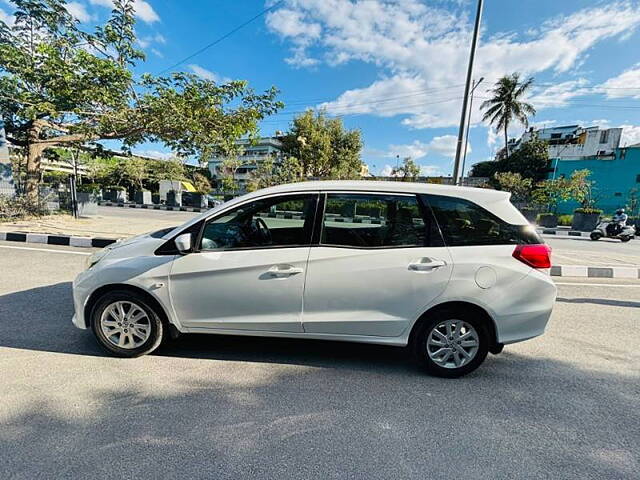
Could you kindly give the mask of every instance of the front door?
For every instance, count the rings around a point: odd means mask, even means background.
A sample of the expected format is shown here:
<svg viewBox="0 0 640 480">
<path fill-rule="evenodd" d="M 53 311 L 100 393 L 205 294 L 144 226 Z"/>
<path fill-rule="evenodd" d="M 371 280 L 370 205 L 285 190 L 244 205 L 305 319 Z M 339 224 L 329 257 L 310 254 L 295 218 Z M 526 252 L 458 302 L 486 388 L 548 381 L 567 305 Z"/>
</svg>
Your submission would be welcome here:
<svg viewBox="0 0 640 480">
<path fill-rule="evenodd" d="M 287 332 L 302 332 L 301 315 L 306 266 L 309 253 L 317 194 L 283 195 L 254 200 L 213 217 L 205 224 L 197 250 L 174 260 L 170 278 L 171 299 L 177 315 L 183 326 L 192 329 L 215 329 Z"/>
<path fill-rule="evenodd" d="M 451 258 L 428 207 L 422 205 L 415 195 L 383 194 L 359 194 L 328 193 L 326 198 L 320 246 L 312 248 L 309 259 L 304 298 L 303 322 L 305 331 L 311 333 L 378 336 L 398 336 L 424 311 L 425 307 L 444 291 L 452 272 Z"/>
</svg>

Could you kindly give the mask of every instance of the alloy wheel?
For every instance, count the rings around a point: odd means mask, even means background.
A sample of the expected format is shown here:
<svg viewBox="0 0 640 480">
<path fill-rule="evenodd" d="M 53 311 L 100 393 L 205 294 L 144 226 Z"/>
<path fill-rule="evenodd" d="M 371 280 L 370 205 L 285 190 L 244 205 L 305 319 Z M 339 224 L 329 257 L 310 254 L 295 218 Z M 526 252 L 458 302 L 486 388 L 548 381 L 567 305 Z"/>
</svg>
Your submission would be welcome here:
<svg viewBox="0 0 640 480">
<path fill-rule="evenodd" d="M 134 349 L 139 347 L 145 343 L 149 338 L 151 334 L 151 323 L 149 317 L 143 308 L 131 301 L 117 301 L 108 305 L 104 310 L 100 319 L 100 324 L 101 330 L 107 340 L 115 346 L 126 349 Z"/>
<path fill-rule="evenodd" d="M 450 369 L 459 368 L 471 362 L 475 357 L 478 351 L 480 343 L 479 336 L 476 330 L 468 323 L 461 320 L 454 319 L 450 319 L 437 324 L 430 332 L 427 338 L 427 352 L 430 359 L 436 364 L 441 367 Z"/>
</svg>

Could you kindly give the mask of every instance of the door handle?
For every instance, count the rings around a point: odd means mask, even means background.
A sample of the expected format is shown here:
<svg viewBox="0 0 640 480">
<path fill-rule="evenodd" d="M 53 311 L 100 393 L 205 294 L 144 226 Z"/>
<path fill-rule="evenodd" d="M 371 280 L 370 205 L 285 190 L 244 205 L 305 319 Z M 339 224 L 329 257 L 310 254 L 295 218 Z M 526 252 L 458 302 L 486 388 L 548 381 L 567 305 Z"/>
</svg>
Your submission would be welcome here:
<svg viewBox="0 0 640 480">
<path fill-rule="evenodd" d="M 409 270 L 423 272 L 427 271 L 431 271 L 438 268 L 446 266 L 448 264 L 442 260 L 433 259 L 425 257 L 409 264 Z"/>
<path fill-rule="evenodd" d="M 285 277 L 297 274 L 303 273 L 305 271 L 301 268 L 294 267 L 290 265 L 273 265 L 267 272 L 270 276 L 277 277 Z"/>
</svg>

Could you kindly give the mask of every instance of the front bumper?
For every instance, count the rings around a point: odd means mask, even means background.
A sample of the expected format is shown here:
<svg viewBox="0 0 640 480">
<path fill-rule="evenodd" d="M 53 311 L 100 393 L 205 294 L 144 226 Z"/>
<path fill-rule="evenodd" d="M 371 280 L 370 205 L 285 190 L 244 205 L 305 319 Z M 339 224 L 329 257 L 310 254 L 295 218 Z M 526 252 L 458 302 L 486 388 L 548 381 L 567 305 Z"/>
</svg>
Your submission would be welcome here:
<svg viewBox="0 0 640 480">
<path fill-rule="evenodd" d="M 88 271 L 84 271 L 79 274 L 74 281 L 72 286 L 74 307 L 74 314 L 72 318 L 72 324 L 76 327 L 82 329 L 87 329 L 89 326 L 86 318 L 85 317 L 85 306 L 90 293 L 89 289 L 83 285 L 83 281 L 88 277 Z"/>
</svg>

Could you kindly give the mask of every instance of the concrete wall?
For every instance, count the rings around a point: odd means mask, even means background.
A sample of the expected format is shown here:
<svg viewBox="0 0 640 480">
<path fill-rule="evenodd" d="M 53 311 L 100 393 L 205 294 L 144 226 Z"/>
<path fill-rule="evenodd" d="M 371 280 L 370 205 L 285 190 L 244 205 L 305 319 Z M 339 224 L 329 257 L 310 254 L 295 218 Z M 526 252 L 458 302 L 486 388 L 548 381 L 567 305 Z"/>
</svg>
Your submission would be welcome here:
<svg viewBox="0 0 640 480">
<path fill-rule="evenodd" d="M 568 178 L 573 171 L 587 169 L 592 172 L 590 179 L 595 181 L 595 196 L 598 200 L 597 207 L 603 209 L 605 214 L 610 214 L 618 208 L 628 205 L 629 191 L 633 188 L 638 188 L 640 194 L 640 147 L 616 148 L 615 156 L 600 158 L 588 158 L 577 160 L 558 160 L 556 170 L 556 179 L 562 175 Z M 559 213 L 571 214 L 578 205 L 574 202 L 566 202 L 559 205 Z"/>
</svg>

